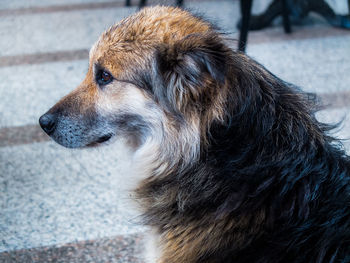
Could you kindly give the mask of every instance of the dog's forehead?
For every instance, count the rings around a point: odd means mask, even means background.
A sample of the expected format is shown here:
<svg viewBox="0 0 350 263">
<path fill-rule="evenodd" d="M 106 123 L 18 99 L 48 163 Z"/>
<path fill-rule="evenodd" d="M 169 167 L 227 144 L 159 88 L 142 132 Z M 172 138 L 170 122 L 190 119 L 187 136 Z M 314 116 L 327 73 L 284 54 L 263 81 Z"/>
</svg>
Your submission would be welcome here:
<svg viewBox="0 0 350 263">
<path fill-rule="evenodd" d="M 118 23 L 112 26 L 102 34 L 90 51 L 90 65 L 98 64 L 107 69 L 117 77 L 126 72 L 128 72 L 128 68 L 134 67 L 141 68 L 148 58 L 156 49 L 161 44 L 171 44 L 182 39 L 191 34 L 205 34 L 209 31 L 213 30 L 210 23 L 197 17 L 186 11 L 175 7 L 165 7 L 158 6 L 141 9 L 142 10 L 124 19 Z"/>
<path fill-rule="evenodd" d="M 98 56 L 108 51 L 119 51 L 134 52 L 140 49 L 146 51 L 153 48 L 161 43 L 170 44 L 183 38 L 188 35 L 205 33 L 211 30 L 211 24 L 197 17 L 184 10 L 174 7 L 157 6 L 142 9 L 141 11 L 130 16 L 124 19 L 118 23 L 112 26 L 102 34 L 92 50 L 94 54 Z"/>
<path fill-rule="evenodd" d="M 135 14 L 128 17 L 105 32 L 105 38 L 110 42 L 140 42 L 144 44 L 151 44 L 155 42 L 171 43 L 173 41 L 181 39 L 187 35 L 195 33 L 203 33 L 210 30 L 210 24 L 184 10 L 173 7 L 156 6 L 154 7 L 146 8 Z"/>
</svg>

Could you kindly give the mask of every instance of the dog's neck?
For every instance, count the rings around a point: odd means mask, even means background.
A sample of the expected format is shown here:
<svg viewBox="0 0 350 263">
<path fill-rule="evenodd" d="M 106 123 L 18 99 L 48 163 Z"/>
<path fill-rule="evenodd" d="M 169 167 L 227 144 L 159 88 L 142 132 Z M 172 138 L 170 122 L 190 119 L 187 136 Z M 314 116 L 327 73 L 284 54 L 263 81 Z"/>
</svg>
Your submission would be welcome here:
<svg viewBox="0 0 350 263">
<path fill-rule="evenodd" d="M 248 196 L 253 196 L 266 191 L 287 172 L 280 169 L 287 164 L 300 170 L 298 160 L 302 164 L 302 159 L 315 152 L 324 142 L 321 131 L 317 129 L 316 121 L 304 106 L 303 95 L 286 88 L 287 84 L 269 75 L 270 79 L 256 79 L 256 83 L 248 83 L 244 76 L 240 79 L 230 81 L 235 85 L 245 85 L 244 95 L 230 95 L 237 100 L 242 99 L 239 103 L 232 102 L 229 98 L 225 104 L 226 111 L 224 120 L 213 121 L 209 129 L 202 129 L 197 125 L 186 125 L 176 133 L 169 128 L 161 137 L 162 142 L 152 143 L 143 148 L 142 154 L 150 165 L 146 170 L 147 177 L 136 191 L 140 199 L 149 201 L 152 208 L 160 199 L 173 206 L 181 213 L 203 206 L 206 211 L 212 210 L 216 213 L 221 210 L 238 211 Z M 230 208 L 222 204 L 222 200 L 230 196 Z M 248 189 L 245 185 L 252 185 L 253 181 L 257 187 Z M 285 109 L 284 105 L 292 105 L 296 109 Z M 208 132 L 205 136 L 197 137 L 203 130 Z M 214 189 L 212 185 L 218 185 L 224 189 Z M 166 149 L 152 148 L 152 145 L 157 145 Z M 294 116 L 290 113 L 300 112 L 300 116 Z M 177 134 L 182 140 L 175 139 L 173 134 Z M 160 152 L 166 154 L 156 155 L 149 154 Z M 276 89 L 279 85 L 284 87 L 280 90 Z M 294 105 L 285 101 L 293 101 Z M 241 108 L 233 108 L 238 104 Z M 315 135 L 312 139 L 309 134 Z M 296 171 L 287 171 L 291 174 Z M 173 138 L 173 143 L 168 142 Z M 287 155 L 290 159 L 286 160 Z"/>
</svg>

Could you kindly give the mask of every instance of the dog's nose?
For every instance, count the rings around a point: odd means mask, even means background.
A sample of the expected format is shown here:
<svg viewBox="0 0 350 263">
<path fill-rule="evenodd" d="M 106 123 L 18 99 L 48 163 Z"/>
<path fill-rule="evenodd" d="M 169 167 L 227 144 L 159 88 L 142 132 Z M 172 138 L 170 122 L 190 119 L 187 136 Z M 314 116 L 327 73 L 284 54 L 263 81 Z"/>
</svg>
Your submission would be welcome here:
<svg viewBox="0 0 350 263">
<path fill-rule="evenodd" d="M 43 115 L 42 115 L 39 120 L 39 123 L 41 127 L 48 135 L 52 134 L 55 129 L 56 123 L 56 119 L 54 115 L 52 114 L 47 113 Z"/>
</svg>

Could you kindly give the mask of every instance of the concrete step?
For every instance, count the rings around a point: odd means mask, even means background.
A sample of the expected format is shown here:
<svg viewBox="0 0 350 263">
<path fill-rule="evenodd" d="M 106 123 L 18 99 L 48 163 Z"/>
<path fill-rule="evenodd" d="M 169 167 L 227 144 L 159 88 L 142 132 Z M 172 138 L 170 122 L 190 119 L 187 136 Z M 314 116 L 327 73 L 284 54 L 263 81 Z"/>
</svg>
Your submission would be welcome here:
<svg viewBox="0 0 350 263">
<path fill-rule="evenodd" d="M 130 174 L 130 155 L 121 143 L 116 142 L 112 146 L 95 149 L 71 150 L 62 147 L 51 141 L 49 142 L 0 148 L 0 165 L 1 169 L 0 186 L 0 192 L 5 194 L 0 195 L 0 252 L 14 250 L 53 245 L 85 240 L 143 232 L 145 228 L 141 225 L 136 210 L 124 189 L 128 187 L 128 178 Z"/>
<path fill-rule="evenodd" d="M 101 33 L 115 23 L 136 11 L 136 7 L 116 7 L 114 8 L 100 8 L 84 10 L 73 10 L 69 12 L 45 12 L 19 16 L 5 16 L 1 17 L 0 32 L 8 37 L 5 41 L 0 41 L 0 56 L 7 56 L 11 55 L 50 52 L 66 50 L 72 50 L 89 49 L 98 38 Z M 203 1 L 199 6 L 198 2 L 189 2 L 185 5 L 199 12 L 206 10 L 205 15 L 213 20 L 218 20 L 219 26 L 236 31 L 235 22 L 239 17 L 238 3 L 227 0 L 220 0 L 220 5 L 212 1 Z M 21 32 L 21 34 L 13 34 L 13 32 Z"/>
<path fill-rule="evenodd" d="M 143 234 L 135 234 L 133 235 L 128 235 L 92 240 L 52 246 L 18 250 L 0 253 L 0 262 L 5 263 L 21 262 L 32 263 L 44 262 L 67 263 L 104 263 L 108 262 L 113 263 L 143 263 L 143 252 L 144 248 L 143 243 Z"/>
<path fill-rule="evenodd" d="M 27 1 L 19 0 L 2 0 L 0 4 L 0 10 L 10 10 L 22 8 L 30 8 L 45 7 L 49 6 L 52 7 L 66 5 L 74 5 L 92 3 L 102 3 L 111 2 L 109 3 L 118 2 L 122 4 L 126 3 L 125 2 L 124 0 L 52 0 L 48 1 L 34 0 L 25 0 Z"/>
<path fill-rule="evenodd" d="M 350 35 L 345 35 L 317 39 L 292 40 L 293 39 L 272 43 L 263 43 L 256 45 L 248 45 L 247 53 L 261 63 L 270 71 L 282 79 L 300 86 L 305 91 L 320 93 L 327 93 L 348 90 L 350 81 L 350 53 Z"/>
<path fill-rule="evenodd" d="M 3 35 L 7 35 L 6 41 L 0 41 L 0 56 L 4 56 L 22 54 L 39 53 L 51 51 L 74 50 L 89 48 L 89 49 L 103 31 L 116 22 L 134 12 L 135 8 L 123 8 L 98 9 L 94 10 L 83 10 L 68 12 L 63 12 L 43 13 L 30 15 L 16 16 L 5 16 L 1 18 L 0 31 Z M 12 34 L 20 30 L 21 34 Z"/>
<path fill-rule="evenodd" d="M 7 36 L 6 41 L 0 41 L 0 56 L 8 56 L 13 55 L 52 52 L 66 50 L 74 50 L 89 49 L 103 31 L 116 22 L 136 11 L 137 7 L 124 7 L 121 0 L 115 2 L 122 4 L 114 7 L 109 5 L 93 8 L 83 8 L 85 4 L 94 3 L 115 3 L 111 0 L 88 1 L 78 0 L 70 1 L 66 0 L 62 1 L 54 0 L 49 6 L 55 7 L 69 4 L 72 5 L 83 5 L 81 9 L 74 8 L 68 5 L 66 9 L 50 10 L 43 9 L 41 12 L 24 13 L 23 15 L 7 15 L 5 10 L 11 10 L 15 8 L 23 8 L 48 6 L 48 2 L 35 0 L 29 1 L 7 1 L 0 3 L 0 15 L 1 19 L 0 28 L 0 32 Z M 236 25 L 240 16 L 239 2 L 230 0 L 208 1 L 200 1 L 185 1 L 185 6 L 191 10 L 200 14 L 212 21 L 225 31 L 231 33 L 236 39 L 238 31 Z M 268 3 L 267 1 L 254 1 L 253 12 L 258 13 L 265 9 Z M 307 21 L 313 25 L 313 19 L 325 26 L 326 24 L 322 19 L 316 17 Z M 339 11 L 346 10 L 343 5 L 331 4 Z M 151 4 L 164 3 L 173 3 L 174 1 L 166 0 L 168 1 L 150 1 Z M 13 32 L 20 32 L 20 34 L 13 34 Z"/>
<path fill-rule="evenodd" d="M 0 96 L 2 99 L 0 106 L 0 127 L 18 126 L 38 123 L 38 118 L 43 114 L 61 98 L 73 89 L 83 80 L 88 68 L 88 59 L 75 61 L 48 63 L 0 68 L 0 77 L 3 81 L 0 82 Z M 13 72 L 20 72 L 20 77 L 16 74 Z"/>
</svg>

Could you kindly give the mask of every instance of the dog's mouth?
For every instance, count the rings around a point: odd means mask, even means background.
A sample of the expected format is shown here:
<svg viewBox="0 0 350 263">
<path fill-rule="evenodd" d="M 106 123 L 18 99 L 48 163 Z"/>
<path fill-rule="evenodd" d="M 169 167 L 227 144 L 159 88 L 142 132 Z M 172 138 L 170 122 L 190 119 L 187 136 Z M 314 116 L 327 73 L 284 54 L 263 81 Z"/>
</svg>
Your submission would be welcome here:
<svg viewBox="0 0 350 263">
<path fill-rule="evenodd" d="M 93 146 L 97 146 L 97 145 L 105 142 L 109 140 L 113 135 L 114 134 L 108 134 L 103 136 L 102 136 L 98 138 L 98 139 L 93 142 L 90 143 L 86 146 L 90 147 Z"/>
</svg>

